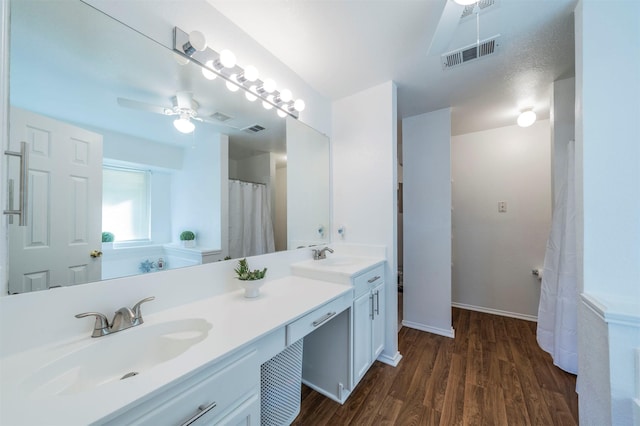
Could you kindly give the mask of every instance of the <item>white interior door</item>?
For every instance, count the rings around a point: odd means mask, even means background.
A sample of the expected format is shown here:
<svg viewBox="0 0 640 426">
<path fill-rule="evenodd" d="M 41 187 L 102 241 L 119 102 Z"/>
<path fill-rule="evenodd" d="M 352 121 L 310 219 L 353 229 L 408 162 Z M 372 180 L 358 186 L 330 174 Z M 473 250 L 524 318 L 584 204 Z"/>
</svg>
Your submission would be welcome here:
<svg viewBox="0 0 640 426">
<path fill-rule="evenodd" d="M 29 165 L 28 226 L 19 228 L 17 219 L 9 227 L 9 293 L 17 293 L 46 289 L 54 286 L 80 284 L 101 279 L 101 257 L 91 258 L 90 251 L 101 249 L 102 159 L 102 136 L 98 134 L 27 111 L 12 107 L 10 117 L 10 150 L 19 151 L 20 141 L 26 141 L 29 145 Z M 17 179 L 17 170 L 13 165 L 9 167 L 9 179 Z"/>
</svg>

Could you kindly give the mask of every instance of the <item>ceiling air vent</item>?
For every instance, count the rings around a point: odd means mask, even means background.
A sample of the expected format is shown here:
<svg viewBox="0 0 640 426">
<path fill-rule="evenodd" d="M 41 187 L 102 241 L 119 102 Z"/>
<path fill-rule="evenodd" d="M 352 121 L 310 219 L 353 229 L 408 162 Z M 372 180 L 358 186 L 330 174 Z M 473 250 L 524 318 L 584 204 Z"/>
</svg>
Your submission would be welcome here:
<svg viewBox="0 0 640 426">
<path fill-rule="evenodd" d="M 499 34 L 490 38 L 480 41 L 479 45 L 476 43 L 441 55 L 442 64 L 443 70 L 450 69 L 474 60 L 484 57 L 492 55 L 497 52 L 500 45 L 499 40 L 500 36 Z"/>
<path fill-rule="evenodd" d="M 252 133 L 256 133 L 266 129 L 262 126 L 257 124 L 254 125 L 249 127 L 247 127 L 243 129 L 245 132 Z"/>
<path fill-rule="evenodd" d="M 223 122 L 224 122 L 231 119 L 232 117 L 220 112 L 216 112 L 212 114 L 211 115 L 210 117 L 218 121 Z"/>
<path fill-rule="evenodd" d="M 474 10 L 477 3 L 480 13 L 486 12 L 494 9 L 494 6 L 498 6 L 498 0 L 481 0 L 476 3 L 471 4 L 466 6 L 465 7 L 461 15 L 460 20 L 462 21 L 470 17 L 474 14 Z"/>
</svg>

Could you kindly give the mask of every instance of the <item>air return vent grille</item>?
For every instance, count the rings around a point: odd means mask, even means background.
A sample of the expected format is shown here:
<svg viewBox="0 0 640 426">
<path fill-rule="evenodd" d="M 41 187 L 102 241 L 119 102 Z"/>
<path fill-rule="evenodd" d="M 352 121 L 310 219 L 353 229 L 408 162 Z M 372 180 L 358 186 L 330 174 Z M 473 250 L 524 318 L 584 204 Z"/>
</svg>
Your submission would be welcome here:
<svg viewBox="0 0 640 426">
<path fill-rule="evenodd" d="M 224 122 L 231 119 L 232 117 L 225 114 L 221 112 L 216 112 L 212 114 L 211 115 L 210 117 L 218 121 L 223 122 Z"/>
<path fill-rule="evenodd" d="M 475 43 L 471 45 L 446 53 L 441 56 L 442 66 L 444 70 L 453 68 L 477 59 L 495 54 L 497 52 L 500 45 L 499 39 L 501 35 L 497 35 L 490 38 L 480 41 L 479 45 Z"/>
<path fill-rule="evenodd" d="M 266 129 L 264 127 L 258 124 L 256 124 L 251 126 L 250 126 L 243 129 L 245 132 L 252 133 L 256 133 Z"/>
</svg>

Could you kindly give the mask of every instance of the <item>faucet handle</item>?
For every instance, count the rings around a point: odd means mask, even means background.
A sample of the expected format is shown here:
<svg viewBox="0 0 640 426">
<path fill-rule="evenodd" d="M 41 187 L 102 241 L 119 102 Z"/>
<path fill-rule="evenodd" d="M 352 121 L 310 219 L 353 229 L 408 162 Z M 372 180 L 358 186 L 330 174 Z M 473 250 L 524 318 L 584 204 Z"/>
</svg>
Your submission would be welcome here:
<svg viewBox="0 0 640 426">
<path fill-rule="evenodd" d="M 154 300 L 155 298 L 156 297 L 152 296 L 141 300 L 134 305 L 132 309 L 134 316 L 134 320 L 137 326 L 137 324 L 141 324 L 143 323 L 143 319 L 141 313 L 141 307 L 140 309 L 141 304 Z"/>
<path fill-rule="evenodd" d="M 91 337 L 100 337 L 109 334 L 109 322 L 106 316 L 100 313 L 94 312 L 87 312 L 85 313 L 81 313 L 74 316 L 77 318 L 82 318 L 90 316 L 95 316 L 96 318 L 94 326 L 94 330 Z"/>
</svg>

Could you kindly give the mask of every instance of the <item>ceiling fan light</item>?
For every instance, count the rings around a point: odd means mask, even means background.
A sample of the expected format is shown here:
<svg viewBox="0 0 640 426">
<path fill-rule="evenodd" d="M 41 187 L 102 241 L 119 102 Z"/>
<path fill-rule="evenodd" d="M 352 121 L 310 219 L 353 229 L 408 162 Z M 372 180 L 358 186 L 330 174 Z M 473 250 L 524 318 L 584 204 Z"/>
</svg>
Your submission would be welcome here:
<svg viewBox="0 0 640 426">
<path fill-rule="evenodd" d="M 517 122 L 518 126 L 523 127 L 528 127 L 535 123 L 537 116 L 536 114 L 533 110 L 530 109 L 522 111 L 517 120 Z"/>
<path fill-rule="evenodd" d="M 213 80 L 216 78 L 216 74 L 213 71 L 209 70 L 214 68 L 214 64 L 212 60 L 210 60 L 205 63 L 206 68 L 202 68 L 202 73 L 205 78 L 209 80 Z M 209 68 L 211 69 L 206 69 Z"/>
<path fill-rule="evenodd" d="M 224 67 L 229 68 L 233 68 L 236 64 L 236 58 L 234 54 L 229 50 L 226 49 L 220 52 L 220 62 Z"/>
<path fill-rule="evenodd" d="M 181 115 L 181 117 L 173 121 L 173 124 L 176 129 L 180 132 L 186 134 L 192 133 L 194 131 L 195 127 L 195 126 L 186 115 Z"/>
</svg>

